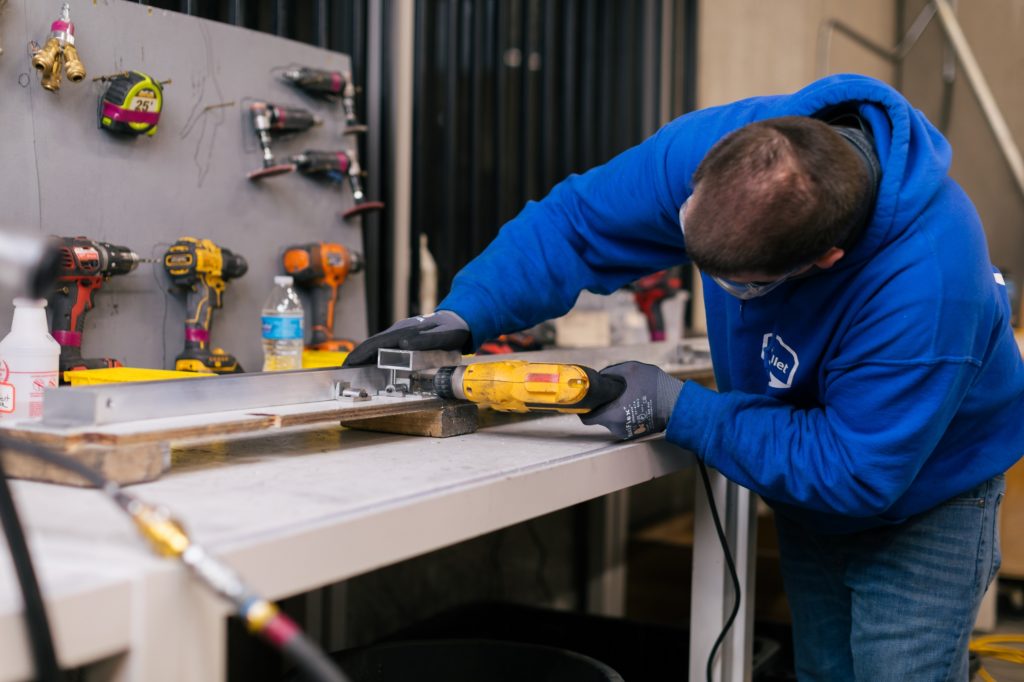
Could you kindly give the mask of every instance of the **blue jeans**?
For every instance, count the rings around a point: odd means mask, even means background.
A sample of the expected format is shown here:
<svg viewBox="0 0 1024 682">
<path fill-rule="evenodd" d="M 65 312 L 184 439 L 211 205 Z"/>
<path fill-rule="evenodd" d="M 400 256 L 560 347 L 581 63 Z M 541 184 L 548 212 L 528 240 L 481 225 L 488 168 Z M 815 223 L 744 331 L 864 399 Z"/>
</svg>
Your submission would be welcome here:
<svg viewBox="0 0 1024 682">
<path fill-rule="evenodd" d="M 903 523 L 847 535 L 816 534 L 795 522 L 776 515 L 784 583 L 793 618 L 794 648 L 799 681 L 930 682 L 968 680 L 968 642 L 981 600 L 1000 563 L 996 515 L 1006 486 L 1002 474 L 981 485 Z"/>
</svg>

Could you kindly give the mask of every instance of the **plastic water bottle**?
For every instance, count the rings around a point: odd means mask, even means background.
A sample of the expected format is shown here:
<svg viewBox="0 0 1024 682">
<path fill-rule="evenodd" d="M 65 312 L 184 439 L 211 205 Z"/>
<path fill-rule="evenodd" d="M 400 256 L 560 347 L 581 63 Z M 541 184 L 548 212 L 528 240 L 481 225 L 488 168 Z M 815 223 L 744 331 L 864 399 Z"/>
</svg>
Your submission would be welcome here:
<svg viewBox="0 0 1024 682">
<path fill-rule="evenodd" d="M 18 298 L 14 300 L 15 309 L 10 333 L 0 343 L 0 417 L 6 421 L 36 419 L 42 417 L 42 401 L 44 389 L 58 386 L 58 377 L 60 346 L 49 333 L 46 318 L 46 301 Z"/>
<path fill-rule="evenodd" d="M 293 278 L 289 276 L 275 276 L 273 289 L 263 305 L 262 316 L 262 333 L 264 356 L 263 371 L 276 371 L 298 369 L 302 368 L 302 356 L 304 344 L 304 315 L 301 302 L 293 286 Z"/>
</svg>

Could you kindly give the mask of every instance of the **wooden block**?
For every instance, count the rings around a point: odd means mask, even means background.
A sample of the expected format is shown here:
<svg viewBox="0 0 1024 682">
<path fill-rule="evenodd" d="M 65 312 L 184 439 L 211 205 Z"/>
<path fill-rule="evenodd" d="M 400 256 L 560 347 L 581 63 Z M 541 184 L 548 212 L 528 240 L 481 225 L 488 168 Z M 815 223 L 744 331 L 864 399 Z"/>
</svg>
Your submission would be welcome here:
<svg viewBox="0 0 1024 682">
<path fill-rule="evenodd" d="M 356 420 L 344 420 L 340 423 L 347 428 L 390 433 L 444 438 L 476 432 L 478 425 L 478 409 L 475 404 L 469 403 L 445 402 L 442 406 L 398 415 Z"/>
<path fill-rule="evenodd" d="M 111 447 L 91 444 L 79 444 L 68 447 L 50 447 L 58 452 L 81 462 L 100 473 L 106 478 L 123 485 L 154 480 L 170 467 L 169 445 L 165 442 L 152 442 Z M 9 477 L 84 487 L 88 487 L 88 483 L 75 474 L 65 469 L 33 457 L 13 451 L 3 453 L 4 470 Z"/>
</svg>

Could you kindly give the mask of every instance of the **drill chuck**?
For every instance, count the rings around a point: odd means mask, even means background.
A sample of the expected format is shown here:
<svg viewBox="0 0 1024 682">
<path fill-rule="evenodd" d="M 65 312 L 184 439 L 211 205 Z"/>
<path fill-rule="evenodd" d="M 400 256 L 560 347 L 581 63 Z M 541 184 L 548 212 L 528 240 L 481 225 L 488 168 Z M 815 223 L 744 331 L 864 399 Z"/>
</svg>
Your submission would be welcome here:
<svg viewBox="0 0 1024 682">
<path fill-rule="evenodd" d="M 453 400 L 457 398 L 453 381 L 453 376 L 459 366 L 440 367 L 433 376 L 433 391 L 441 398 L 449 400 Z"/>
<path fill-rule="evenodd" d="M 107 250 L 107 259 L 109 264 L 104 269 L 107 274 L 112 275 L 119 275 L 126 274 L 136 269 L 141 260 L 137 253 L 126 247 L 118 246 L 105 243 L 97 243 Z"/>
<path fill-rule="evenodd" d="M 240 277 L 246 274 L 248 267 L 247 262 L 243 256 L 221 247 L 222 257 L 223 278 L 228 279 L 232 279 Z"/>
</svg>

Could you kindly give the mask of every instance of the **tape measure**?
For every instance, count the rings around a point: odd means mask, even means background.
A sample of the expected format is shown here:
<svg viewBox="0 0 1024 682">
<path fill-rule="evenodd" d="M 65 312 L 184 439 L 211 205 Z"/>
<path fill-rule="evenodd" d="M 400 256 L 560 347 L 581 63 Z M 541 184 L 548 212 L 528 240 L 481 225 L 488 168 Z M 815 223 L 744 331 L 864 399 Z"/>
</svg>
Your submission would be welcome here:
<svg viewBox="0 0 1024 682">
<path fill-rule="evenodd" d="M 136 135 L 155 135 L 163 105 L 163 91 L 160 82 L 145 73 L 134 71 L 127 72 L 110 77 L 108 87 L 99 99 L 98 111 L 99 127 L 113 132 Z"/>
</svg>

